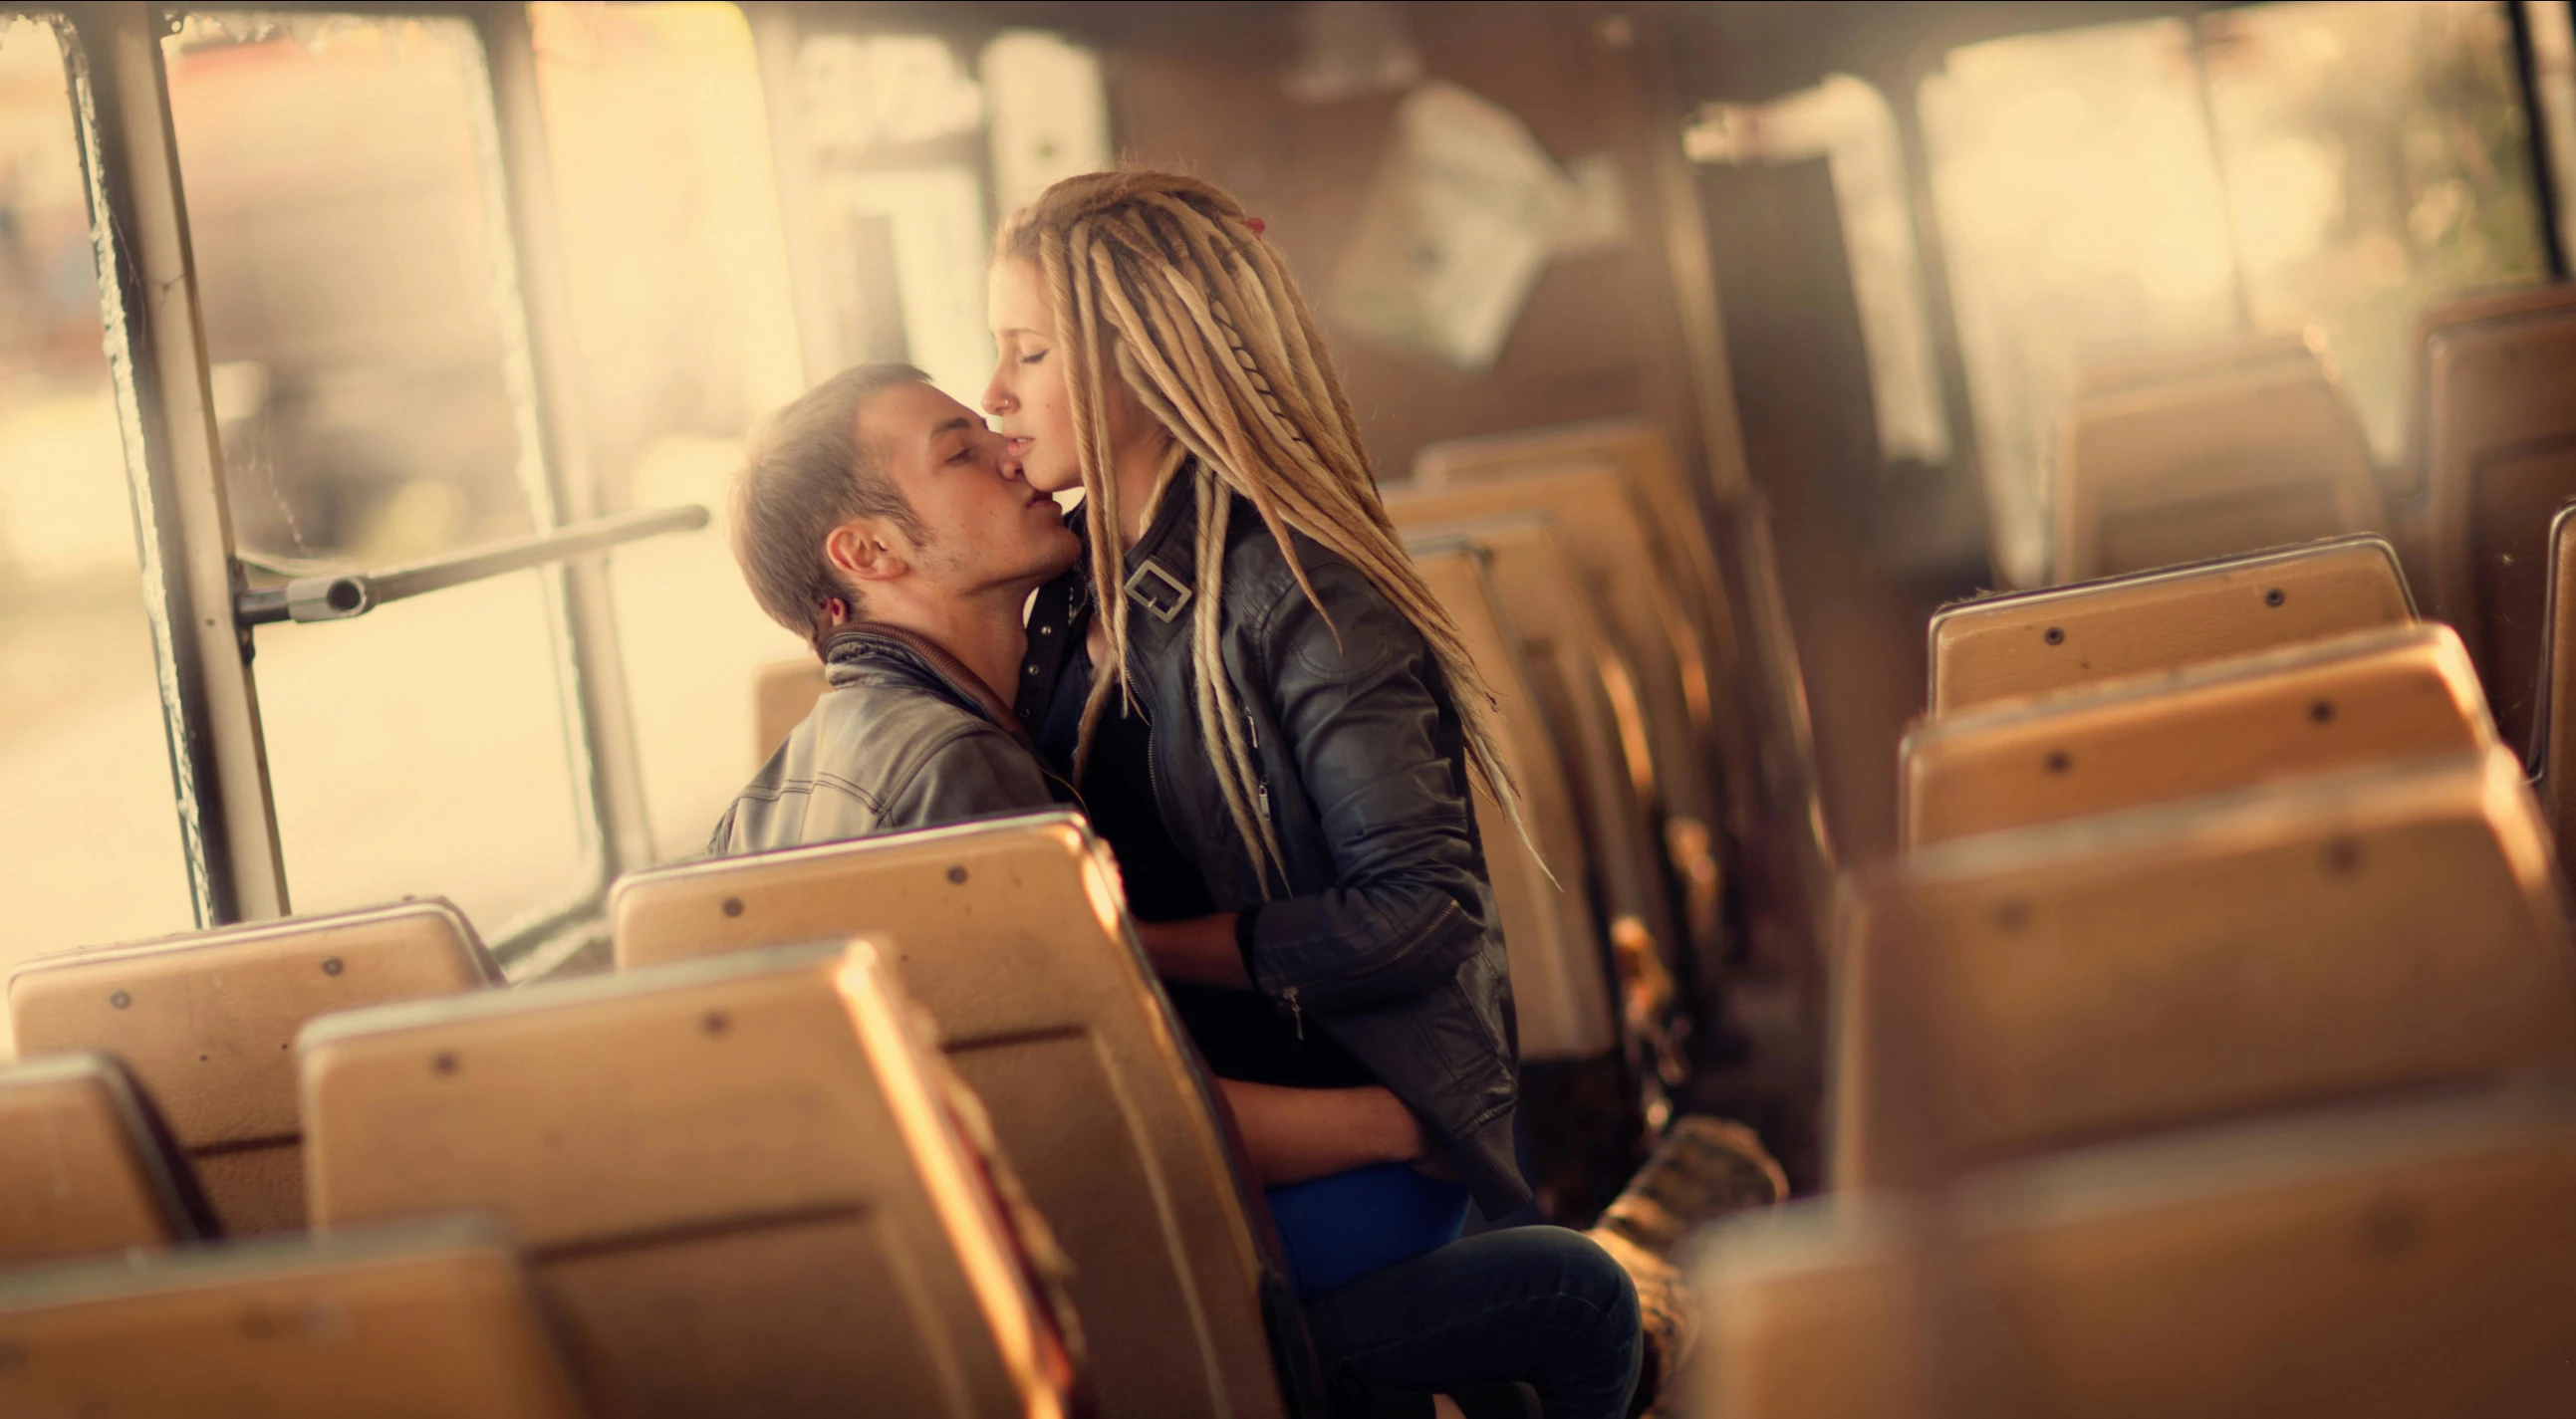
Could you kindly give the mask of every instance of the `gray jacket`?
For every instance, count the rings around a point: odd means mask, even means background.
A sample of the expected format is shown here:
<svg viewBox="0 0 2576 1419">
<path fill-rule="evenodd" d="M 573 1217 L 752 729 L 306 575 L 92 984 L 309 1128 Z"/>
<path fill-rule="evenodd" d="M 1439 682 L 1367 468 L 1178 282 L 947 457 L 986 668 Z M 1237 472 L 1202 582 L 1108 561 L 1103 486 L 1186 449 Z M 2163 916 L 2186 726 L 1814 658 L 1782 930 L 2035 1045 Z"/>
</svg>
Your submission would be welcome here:
<svg viewBox="0 0 2576 1419">
<path fill-rule="evenodd" d="M 1209 763 L 1190 687 L 1195 497 L 1183 474 L 1129 558 L 1130 675 L 1152 725 L 1149 790 L 1174 841 L 1198 865 L 1218 910 L 1252 913 L 1245 959 L 1256 986 L 1285 1011 L 1321 1026 L 1425 1121 L 1489 1215 L 1499 1216 L 1529 1199 L 1511 1143 L 1517 1096 L 1517 1042 L 1507 962 L 1470 800 L 1462 725 L 1422 637 L 1357 570 L 1302 535 L 1294 546 L 1329 618 L 1300 589 L 1277 544 L 1248 503 L 1235 499 L 1226 538 L 1221 646 L 1226 671 L 1245 710 L 1261 780 L 1257 796 L 1285 855 L 1286 878 L 1264 889 Z M 1091 612 L 1083 563 L 1038 593 L 1017 707 L 1024 723 L 1040 722 Z"/>
<path fill-rule="evenodd" d="M 710 840 L 709 854 L 726 855 L 846 839 L 1049 807 L 1057 800 L 1028 736 L 982 681 L 934 642 L 899 628 L 863 622 L 840 631 L 825 646 L 828 689 L 727 811 Z"/>
</svg>

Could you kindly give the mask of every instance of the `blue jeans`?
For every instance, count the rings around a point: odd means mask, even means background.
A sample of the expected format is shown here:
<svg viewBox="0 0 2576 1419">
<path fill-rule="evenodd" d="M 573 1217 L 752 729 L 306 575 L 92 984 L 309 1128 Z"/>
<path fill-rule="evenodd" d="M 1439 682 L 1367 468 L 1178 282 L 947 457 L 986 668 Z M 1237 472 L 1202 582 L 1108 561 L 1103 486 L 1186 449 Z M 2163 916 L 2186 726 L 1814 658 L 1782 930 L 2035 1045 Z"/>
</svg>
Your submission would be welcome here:
<svg viewBox="0 0 2576 1419">
<path fill-rule="evenodd" d="M 1631 1278 L 1598 1245 L 1578 1232 L 1546 1225 L 1482 1232 L 1308 1298 L 1304 1313 L 1328 1382 L 1340 1393 L 1355 1382 L 1393 1389 L 1436 1391 L 1476 1383 L 1522 1380 L 1536 1388 L 1548 1419 L 1623 1419 L 1639 1377 L 1642 1345 L 1638 1303 Z"/>
</svg>

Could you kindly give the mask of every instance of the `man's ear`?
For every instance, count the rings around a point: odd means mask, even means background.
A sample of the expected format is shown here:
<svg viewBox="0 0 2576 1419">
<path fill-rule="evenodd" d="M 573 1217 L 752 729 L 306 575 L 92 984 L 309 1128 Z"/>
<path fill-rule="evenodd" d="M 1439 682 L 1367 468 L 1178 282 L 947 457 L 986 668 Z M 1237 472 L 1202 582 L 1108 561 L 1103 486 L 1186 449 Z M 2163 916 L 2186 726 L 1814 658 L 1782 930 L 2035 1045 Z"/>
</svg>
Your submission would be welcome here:
<svg viewBox="0 0 2576 1419">
<path fill-rule="evenodd" d="M 827 536 L 824 550 L 828 562 L 842 574 L 858 582 L 884 582 L 900 576 L 908 570 L 907 547 L 899 533 L 886 519 L 860 518 L 834 528 Z"/>
</svg>

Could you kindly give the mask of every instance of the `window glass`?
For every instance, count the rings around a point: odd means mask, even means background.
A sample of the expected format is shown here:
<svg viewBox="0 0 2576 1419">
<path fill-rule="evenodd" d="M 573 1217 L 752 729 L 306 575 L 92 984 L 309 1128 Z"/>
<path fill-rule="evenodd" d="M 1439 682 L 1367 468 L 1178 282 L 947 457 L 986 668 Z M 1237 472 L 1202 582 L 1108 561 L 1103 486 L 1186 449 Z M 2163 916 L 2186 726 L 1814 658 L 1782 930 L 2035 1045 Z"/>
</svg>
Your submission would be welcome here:
<svg viewBox="0 0 2576 1419">
<path fill-rule="evenodd" d="M 664 857 L 693 855 L 769 748 L 755 743 L 752 681 L 761 664 L 812 655 L 802 641 L 766 619 L 749 595 L 727 549 L 725 490 L 753 421 L 803 388 L 756 54 L 741 12 L 731 4 L 538 4 L 530 8 L 582 363 L 589 441 L 609 509 L 703 503 L 717 514 L 714 527 L 618 547 L 610 561 L 631 705 L 656 849 Z"/>
<path fill-rule="evenodd" d="M 0 15 L 0 805 L 0 884 L 9 928 L 0 935 L 0 968 L 40 952 L 190 929 L 194 922 L 117 419 L 107 360 L 78 144 L 60 40 L 49 22 Z"/>
<path fill-rule="evenodd" d="M 1996 561 L 2007 579 L 2027 584 L 2044 574 L 2049 485 L 2062 418 L 2081 367 L 2106 357 L 2313 328 L 2323 336 L 2380 461 L 2402 461 L 2410 325 L 2426 303 L 2469 288 L 2537 278 L 2543 269 L 2536 203 L 2501 5 L 2444 3 L 2306 3 L 2228 7 L 2204 15 L 2007 38 L 1954 50 L 1921 92 L 1923 118 L 1992 512 Z"/>
<path fill-rule="evenodd" d="M 275 573 L 319 566 L 378 567 L 533 530 L 542 478 L 482 51 L 470 25 L 455 19 L 192 12 L 164 47 L 237 541 L 246 560 Z M 448 895 L 495 941 L 590 887 L 547 579 L 533 571 L 394 604 L 353 622 L 262 627 L 255 670 L 292 903 L 302 913 L 351 907 L 409 893 Z"/>
</svg>

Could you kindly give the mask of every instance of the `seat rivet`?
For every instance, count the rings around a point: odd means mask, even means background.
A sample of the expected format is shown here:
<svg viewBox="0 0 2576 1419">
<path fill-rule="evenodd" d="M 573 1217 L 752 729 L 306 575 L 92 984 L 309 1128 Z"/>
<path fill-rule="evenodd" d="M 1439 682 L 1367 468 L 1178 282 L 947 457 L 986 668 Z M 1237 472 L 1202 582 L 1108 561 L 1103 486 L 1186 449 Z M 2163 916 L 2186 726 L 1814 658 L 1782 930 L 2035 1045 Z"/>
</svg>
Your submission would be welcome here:
<svg viewBox="0 0 2576 1419">
<path fill-rule="evenodd" d="M 321 964 L 321 968 L 324 974 L 335 977 L 342 974 L 344 968 L 341 959 L 337 957 L 331 957 L 324 960 Z"/>
<path fill-rule="evenodd" d="M 2335 708 L 2330 701 L 2318 700 L 2311 705 L 2309 715 L 2312 721 L 2320 725 L 2330 722 L 2335 716 Z"/>
<path fill-rule="evenodd" d="M 113 1008 L 123 1010 L 131 1004 L 131 996 L 125 990 L 117 990 L 110 995 L 109 1001 Z"/>
<path fill-rule="evenodd" d="M 2043 638 L 2046 644 L 2053 646 L 2062 644 L 2065 638 L 2063 628 L 2051 626 L 2045 630 Z"/>
<path fill-rule="evenodd" d="M 2054 774 L 2063 774 L 2071 768 L 2071 758 L 2065 751 L 2059 750 L 2049 752 L 2044 762 L 2045 771 Z"/>
<path fill-rule="evenodd" d="M 705 1033 L 711 1036 L 719 1036 L 726 1033 L 730 1025 L 729 1015 L 721 1010 L 710 1010 L 702 1017 L 702 1027 Z"/>
<path fill-rule="evenodd" d="M 433 1055 L 431 1062 L 432 1071 L 441 1075 L 454 1075 L 459 1067 L 459 1060 L 453 1052 L 442 1051 Z"/>
<path fill-rule="evenodd" d="M 721 907 L 723 914 L 728 917 L 738 917 L 742 915 L 744 910 L 744 905 L 741 899 L 737 897 L 729 897 L 723 900 Z"/>
<path fill-rule="evenodd" d="M 2277 587 L 2267 591 L 2264 598 L 2267 605 L 2273 607 L 2278 607 L 2284 605 L 2286 598 L 2285 592 Z"/>
<path fill-rule="evenodd" d="M 968 871 L 963 865 L 949 867 L 947 871 L 947 880 L 953 884 L 962 884 L 968 879 Z"/>
</svg>

